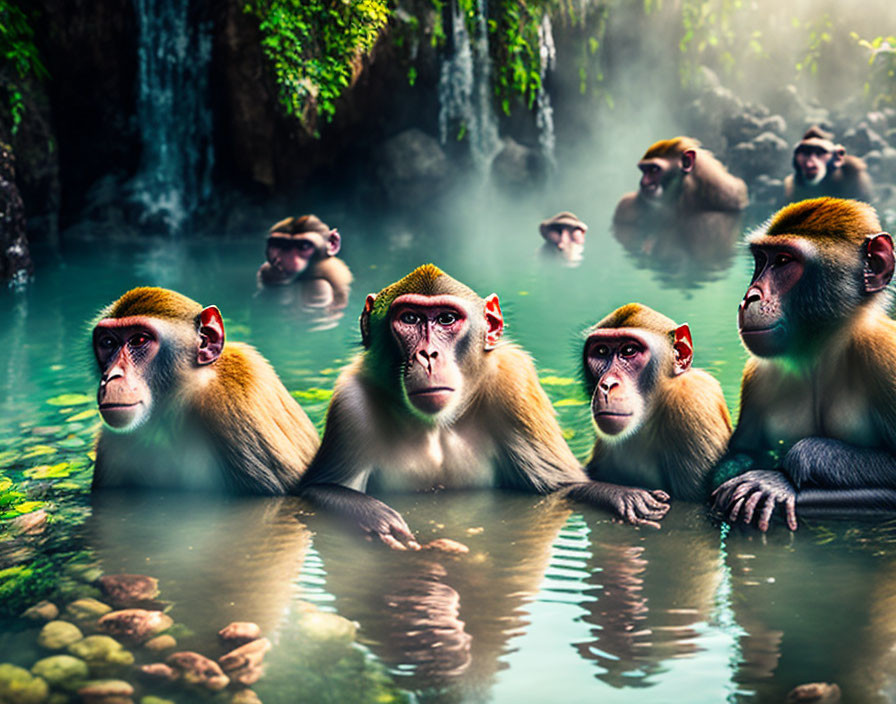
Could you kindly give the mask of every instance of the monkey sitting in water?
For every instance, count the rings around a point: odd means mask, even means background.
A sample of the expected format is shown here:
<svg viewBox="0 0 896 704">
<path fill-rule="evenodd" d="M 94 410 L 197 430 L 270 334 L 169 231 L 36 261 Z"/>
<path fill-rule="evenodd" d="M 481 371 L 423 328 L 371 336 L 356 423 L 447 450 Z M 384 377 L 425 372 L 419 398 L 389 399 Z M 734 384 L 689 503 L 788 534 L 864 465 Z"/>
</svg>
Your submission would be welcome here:
<svg viewBox="0 0 896 704">
<path fill-rule="evenodd" d="M 586 468 L 592 479 L 665 491 L 678 500 L 705 501 L 709 493 L 711 472 L 725 451 L 733 429 L 719 382 L 701 369 L 692 369 L 693 347 L 690 329 L 641 304 L 631 303 L 616 310 L 587 331 L 583 355 L 583 372 L 597 434 L 591 458 Z"/>
<path fill-rule="evenodd" d="M 352 275 L 345 263 L 336 256 L 341 248 L 341 237 L 338 231 L 329 227 L 314 215 L 285 218 L 271 227 L 267 239 L 266 260 L 259 269 L 257 275 L 259 289 L 277 290 L 281 294 L 287 290 L 289 294 L 283 302 L 291 302 L 295 297 L 304 309 L 321 309 L 334 313 L 340 313 L 347 305 Z"/>
</svg>

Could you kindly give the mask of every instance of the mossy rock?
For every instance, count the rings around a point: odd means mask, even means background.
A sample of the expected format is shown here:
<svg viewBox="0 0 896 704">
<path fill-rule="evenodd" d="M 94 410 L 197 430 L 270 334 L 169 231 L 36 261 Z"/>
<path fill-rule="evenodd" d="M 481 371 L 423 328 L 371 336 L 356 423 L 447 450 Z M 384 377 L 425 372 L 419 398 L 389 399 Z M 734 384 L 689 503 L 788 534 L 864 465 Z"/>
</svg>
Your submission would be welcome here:
<svg viewBox="0 0 896 704">
<path fill-rule="evenodd" d="M 18 704 L 40 704 L 46 701 L 49 692 L 49 688 L 47 682 L 41 678 L 33 675 L 25 669 L 8 663 L 0 664 L 0 702 L 14 702 Z"/>
<path fill-rule="evenodd" d="M 84 636 L 79 628 L 73 624 L 66 621 L 55 620 L 46 623 L 39 633 L 37 640 L 38 644 L 42 647 L 51 650 L 61 650 L 76 642 L 82 640 Z"/>
<path fill-rule="evenodd" d="M 69 653 L 88 662 L 92 666 L 99 664 L 118 665 L 131 665 L 134 661 L 134 656 L 112 637 L 103 635 L 93 635 L 73 644 L 68 647 Z"/>
<path fill-rule="evenodd" d="M 46 680 L 51 686 L 67 690 L 75 690 L 85 682 L 89 675 L 89 668 L 85 661 L 69 655 L 55 655 L 40 660 L 32 666 L 31 673 Z"/>
</svg>

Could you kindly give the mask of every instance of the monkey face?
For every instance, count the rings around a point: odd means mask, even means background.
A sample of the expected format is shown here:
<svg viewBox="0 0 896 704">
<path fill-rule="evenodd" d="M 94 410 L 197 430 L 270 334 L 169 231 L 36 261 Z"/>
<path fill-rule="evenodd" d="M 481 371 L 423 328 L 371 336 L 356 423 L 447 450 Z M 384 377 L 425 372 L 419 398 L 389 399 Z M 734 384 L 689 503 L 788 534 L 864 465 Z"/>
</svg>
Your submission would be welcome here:
<svg viewBox="0 0 896 704">
<path fill-rule="evenodd" d="M 152 405 L 152 395 L 147 381 L 149 369 L 159 350 L 160 331 L 148 319 L 128 318 L 102 320 L 95 328 L 93 334 L 94 353 L 101 372 L 101 378 L 98 390 L 97 399 L 102 418 L 112 429 L 126 432 L 134 429 L 144 422 L 149 415 Z"/>
<path fill-rule="evenodd" d="M 322 237 L 315 233 L 305 233 L 297 235 L 290 235 L 282 233 L 274 233 L 268 238 L 266 256 L 269 263 L 277 270 L 288 276 L 295 276 L 301 274 L 308 266 L 314 257 L 319 256 L 326 248 Z"/>
<path fill-rule="evenodd" d="M 835 157 L 834 153 L 816 145 L 801 144 L 794 152 L 794 167 L 804 184 L 812 186 L 820 184 L 828 174 Z"/>
<path fill-rule="evenodd" d="M 791 291 L 803 276 L 806 263 L 806 252 L 793 244 L 751 245 L 755 263 L 753 279 L 739 307 L 738 316 L 739 331 L 744 344 L 752 353 L 762 357 L 772 357 L 788 352 L 793 334 L 792 327 L 789 323 L 785 303 L 792 296 Z"/>
<path fill-rule="evenodd" d="M 591 411 L 598 433 L 607 439 L 618 440 L 631 436 L 641 425 L 645 415 L 646 397 L 654 385 L 655 365 L 652 361 L 654 357 L 648 336 L 638 330 L 621 328 L 617 329 L 600 329 L 588 338 L 585 349 L 585 361 L 587 368 L 595 383 L 591 401 Z"/>
<path fill-rule="evenodd" d="M 434 417 L 456 405 L 462 394 L 464 386 L 462 368 L 466 356 L 473 353 L 471 333 L 476 326 L 471 323 L 471 311 L 463 300 L 454 296 L 423 296 L 415 294 L 406 294 L 397 298 L 392 304 L 389 315 L 392 334 L 404 359 L 402 381 L 406 398 L 412 408 L 428 417 Z"/>
<path fill-rule="evenodd" d="M 565 226 L 547 228 L 544 233 L 544 238 L 568 264 L 576 264 L 582 261 L 585 243 L 585 231 L 581 228 Z"/>
</svg>

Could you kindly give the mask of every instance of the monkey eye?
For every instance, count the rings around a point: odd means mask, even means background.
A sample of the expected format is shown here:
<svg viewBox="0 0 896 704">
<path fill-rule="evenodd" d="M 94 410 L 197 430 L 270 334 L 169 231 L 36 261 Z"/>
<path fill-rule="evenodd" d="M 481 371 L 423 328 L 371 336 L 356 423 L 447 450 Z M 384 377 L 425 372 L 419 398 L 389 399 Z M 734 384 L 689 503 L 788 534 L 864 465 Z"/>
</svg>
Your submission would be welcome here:
<svg viewBox="0 0 896 704">
<path fill-rule="evenodd" d="M 116 346 L 116 342 L 115 338 L 109 335 L 106 335 L 99 337 L 96 343 L 97 347 L 104 350 L 111 350 Z"/>
<path fill-rule="evenodd" d="M 610 351 L 608 346 L 604 344 L 600 344 L 593 347 L 591 351 L 592 356 L 603 357 L 609 356 Z"/>
<path fill-rule="evenodd" d="M 639 352 L 640 348 L 637 344 L 633 343 L 627 343 L 622 346 L 620 350 L 620 354 L 624 357 L 629 357 L 633 356 Z"/>
<path fill-rule="evenodd" d="M 460 317 L 455 313 L 446 311 L 441 313 L 437 316 L 436 321 L 439 325 L 444 326 L 449 326 L 455 323 Z"/>
<path fill-rule="evenodd" d="M 416 312 L 406 311 L 401 314 L 399 318 L 400 322 L 409 325 L 417 325 L 420 321 L 420 316 Z"/>
<path fill-rule="evenodd" d="M 300 251 L 306 251 L 314 247 L 313 243 L 308 240 L 300 240 L 296 245 Z"/>
<path fill-rule="evenodd" d="M 130 346 L 138 347 L 142 346 L 148 343 L 151 339 L 151 337 L 145 333 L 136 333 L 129 341 Z"/>
<path fill-rule="evenodd" d="M 794 257 L 788 253 L 780 253 L 775 256 L 774 260 L 773 265 L 777 267 L 786 265 L 793 261 L 794 261 Z"/>
</svg>

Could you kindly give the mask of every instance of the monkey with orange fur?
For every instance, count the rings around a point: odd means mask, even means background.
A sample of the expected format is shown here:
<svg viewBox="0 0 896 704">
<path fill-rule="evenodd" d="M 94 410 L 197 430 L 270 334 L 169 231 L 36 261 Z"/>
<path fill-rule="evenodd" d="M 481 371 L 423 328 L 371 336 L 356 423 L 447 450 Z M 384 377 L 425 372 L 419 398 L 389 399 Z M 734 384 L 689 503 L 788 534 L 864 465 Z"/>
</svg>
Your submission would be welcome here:
<svg viewBox="0 0 896 704">
<path fill-rule="evenodd" d="M 503 487 L 544 494 L 562 489 L 564 495 L 606 508 L 635 524 L 656 526 L 669 508 L 664 499 L 644 490 L 587 481 L 586 473 L 567 447 L 550 401 L 541 386 L 532 359 L 516 345 L 501 341 L 504 323 L 497 295 L 484 298 L 432 265 L 425 265 L 374 295 L 368 295 L 360 321 L 364 351 L 341 374 L 336 383 L 321 448 L 301 482 L 299 494 L 318 505 L 349 516 L 366 533 L 397 549 L 420 549 L 417 542 L 401 515 L 367 491 L 425 491 L 441 488 Z"/>
<path fill-rule="evenodd" d="M 765 532 L 776 507 L 782 506 L 790 530 L 797 529 L 797 515 L 876 515 L 896 511 L 896 323 L 886 314 L 892 298 L 886 289 L 894 273 L 893 242 L 870 205 L 854 200 L 820 198 L 792 204 L 779 211 L 749 242 L 755 261 L 755 272 L 739 309 L 740 336 L 751 355 L 743 372 L 740 417 L 727 454 L 716 471 L 715 508 L 731 522 L 755 523 Z"/>
<path fill-rule="evenodd" d="M 341 237 L 338 231 L 330 228 L 314 215 L 304 215 L 300 217 L 289 217 L 273 225 L 268 234 L 266 249 L 266 261 L 260 267 L 257 274 L 259 289 L 285 287 L 295 285 L 300 288 L 300 299 L 303 305 L 309 308 L 327 308 L 335 312 L 344 309 L 348 302 L 352 275 L 346 264 L 336 256 L 341 248 Z"/>
<path fill-rule="evenodd" d="M 725 452 L 731 433 L 731 421 L 718 380 L 701 370 L 692 368 L 693 346 L 690 329 L 641 304 L 631 303 L 618 309 L 587 330 L 583 358 L 583 372 L 597 434 L 592 456 L 586 468 L 591 478 L 626 485 L 660 489 L 677 499 L 704 502 L 709 494 L 711 472 Z"/>
<path fill-rule="evenodd" d="M 749 204 L 746 184 L 740 179 L 730 174 L 718 160 L 696 140 L 689 137 L 677 137 L 656 142 L 646 152 L 637 165 L 642 174 L 638 191 L 625 195 L 617 205 L 613 219 L 615 225 L 630 225 L 646 220 L 667 220 L 673 217 L 682 217 L 708 211 L 739 212 Z"/>
<path fill-rule="evenodd" d="M 222 316 L 215 306 L 205 307 L 176 292 L 159 288 L 135 288 L 102 311 L 93 329 L 93 348 L 100 376 L 97 400 L 105 424 L 97 437 L 93 489 L 116 487 L 175 488 L 234 493 L 280 495 L 295 486 L 319 445 L 318 435 L 308 417 L 282 384 L 270 364 L 250 346 L 239 343 L 226 343 Z"/>
</svg>

